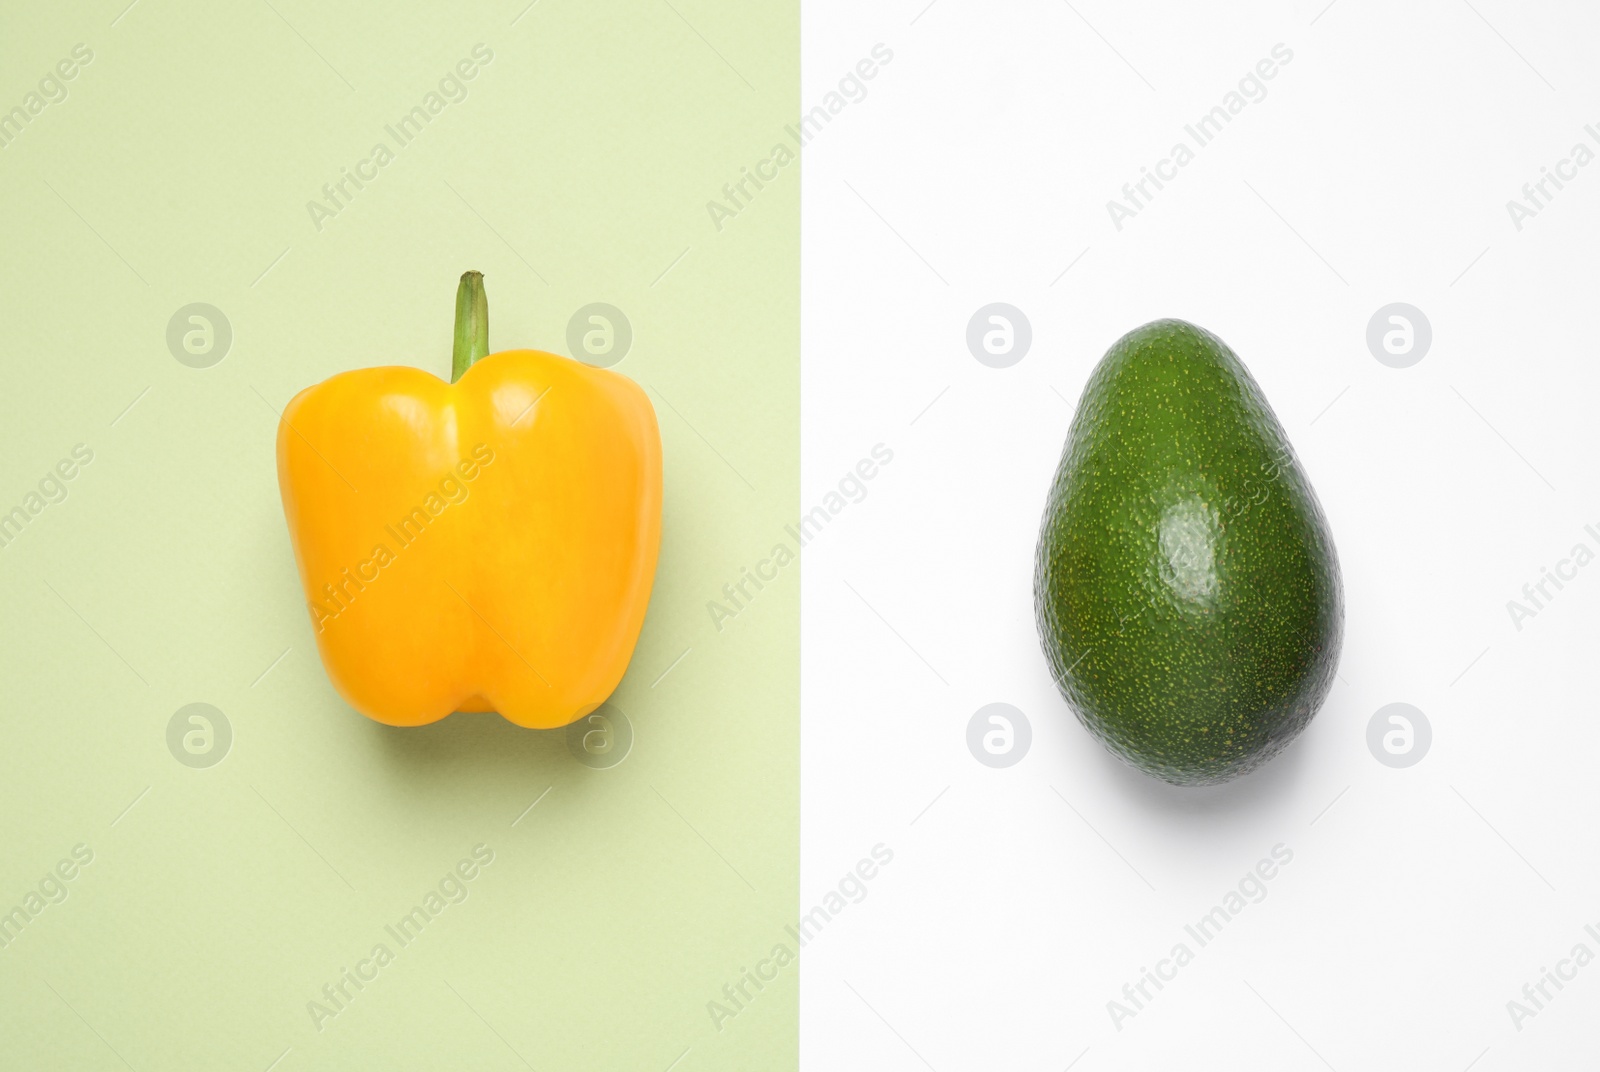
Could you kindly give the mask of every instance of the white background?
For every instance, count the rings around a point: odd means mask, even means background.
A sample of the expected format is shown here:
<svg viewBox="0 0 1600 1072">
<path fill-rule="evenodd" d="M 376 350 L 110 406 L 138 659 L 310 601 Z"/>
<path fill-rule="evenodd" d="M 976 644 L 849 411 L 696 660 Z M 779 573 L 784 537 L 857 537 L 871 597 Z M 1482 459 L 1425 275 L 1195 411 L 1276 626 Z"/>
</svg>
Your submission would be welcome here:
<svg viewBox="0 0 1600 1072">
<path fill-rule="evenodd" d="M 1591 164 L 1518 232 L 1505 205 L 1600 122 L 1600 12 L 1574 3 L 1149 3 L 806 0 L 803 101 L 811 107 L 879 41 L 895 58 L 805 152 L 803 168 L 803 495 L 808 509 L 880 441 L 895 458 L 804 552 L 802 898 L 809 908 L 880 841 L 895 859 L 806 949 L 802 962 L 802 1062 L 807 1069 L 1435 1069 L 1592 1068 L 1600 964 L 1591 965 L 1518 1031 L 1506 1007 L 1530 983 L 1600 924 L 1600 735 L 1594 694 L 1600 563 L 1589 566 L 1518 632 L 1505 605 L 1598 525 L 1595 241 L 1600 237 L 1600 161 Z M 1086 375 L 1116 337 L 1162 315 L 1187 318 L 1219 334 L 1250 367 L 1286 429 L 1327 513 L 1345 574 L 1346 630 L 1338 683 L 1306 734 L 1268 767 L 1222 788 L 1180 791 L 1124 768 L 1082 729 L 1050 683 L 1032 622 L 1031 569 L 1045 493 Z M 1104 208 L 1281 41 L 1295 58 L 1120 234 Z M 1162 956 L 1278 842 L 1294 861 L 1139 1014 L 1116 1029 L 1106 1004 Z M 1017 305 L 1032 321 L 1032 349 L 1011 369 L 984 368 L 965 347 L 968 317 L 995 300 Z M 979 765 L 964 742 L 971 714 L 995 700 L 1017 705 L 1032 722 L 1032 750 L 1004 771 Z M 1366 348 L 1368 318 L 1397 300 L 1419 306 L 1434 327 L 1432 348 L 1414 368 L 1386 368 Z M 1435 740 L 1416 767 L 1390 770 L 1367 750 L 1366 727 L 1375 710 L 1400 700 L 1426 712 Z"/>
</svg>

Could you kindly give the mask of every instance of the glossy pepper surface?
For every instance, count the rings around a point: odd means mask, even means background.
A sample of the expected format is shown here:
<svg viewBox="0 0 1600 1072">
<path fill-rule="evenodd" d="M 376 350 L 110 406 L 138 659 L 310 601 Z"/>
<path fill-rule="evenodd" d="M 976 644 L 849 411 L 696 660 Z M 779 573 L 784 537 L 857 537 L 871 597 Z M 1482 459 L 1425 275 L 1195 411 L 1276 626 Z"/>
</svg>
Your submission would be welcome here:
<svg viewBox="0 0 1600 1072">
<path fill-rule="evenodd" d="M 657 563 L 662 503 L 662 455 L 655 413 L 643 389 L 623 375 L 536 350 L 487 351 L 487 316 L 480 275 L 467 273 L 458 298 L 454 383 L 410 367 L 369 368 L 342 373 L 299 393 L 283 411 L 277 435 L 277 463 L 284 510 L 322 661 L 334 686 L 353 707 L 377 721 L 402 727 L 431 723 L 455 711 L 496 711 L 518 725 L 537 729 L 567 725 L 605 702 L 624 674 L 642 626 Z"/>
</svg>

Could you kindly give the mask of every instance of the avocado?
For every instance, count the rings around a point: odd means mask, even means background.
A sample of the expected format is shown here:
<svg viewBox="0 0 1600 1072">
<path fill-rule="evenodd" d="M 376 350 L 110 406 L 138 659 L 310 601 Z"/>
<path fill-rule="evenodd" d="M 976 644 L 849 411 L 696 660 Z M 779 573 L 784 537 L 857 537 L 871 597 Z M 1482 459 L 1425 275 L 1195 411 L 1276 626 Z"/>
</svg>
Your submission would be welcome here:
<svg viewBox="0 0 1600 1072">
<path fill-rule="evenodd" d="M 1326 697 L 1334 677 L 1342 636 L 1342 590 L 1334 545 L 1319 503 L 1274 414 L 1247 369 L 1221 339 L 1185 321 L 1168 319 L 1145 324 L 1117 340 L 1093 372 L 1081 397 L 1049 495 L 1035 562 L 1035 607 L 1043 651 L 1060 691 L 1084 725 L 1120 758 L 1147 774 L 1184 787 L 1217 784 L 1249 772 L 1277 754 L 1306 726 Z"/>
</svg>

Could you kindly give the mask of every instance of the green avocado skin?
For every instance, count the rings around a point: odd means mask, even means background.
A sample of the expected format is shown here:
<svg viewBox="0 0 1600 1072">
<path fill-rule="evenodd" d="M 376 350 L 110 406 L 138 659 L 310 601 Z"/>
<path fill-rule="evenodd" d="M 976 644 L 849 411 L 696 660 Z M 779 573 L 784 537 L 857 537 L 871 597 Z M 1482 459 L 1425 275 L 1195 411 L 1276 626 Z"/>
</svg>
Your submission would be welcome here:
<svg viewBox="0 0 1600 1072">
<path fill-rule="evenodd" d="M 1084 389 L 1048 498 L 1035 565 L 1035 606 L 1043 651 L 1062 694 L 1081 720 L 1113 753 L 1149 775 L 1183 786 L 1215 785 L 1248 772 L 1277 754 L 1306 726 L 1326 697 L 1335 673 L 1342 636 L 1342 592 L 1336 554 L 1322 510 L 1278 422 L 1247 369 L 1219 338 L 1183 320 L 1159 320 L 1126 334 L 1106 353 Z"/>
</svg>

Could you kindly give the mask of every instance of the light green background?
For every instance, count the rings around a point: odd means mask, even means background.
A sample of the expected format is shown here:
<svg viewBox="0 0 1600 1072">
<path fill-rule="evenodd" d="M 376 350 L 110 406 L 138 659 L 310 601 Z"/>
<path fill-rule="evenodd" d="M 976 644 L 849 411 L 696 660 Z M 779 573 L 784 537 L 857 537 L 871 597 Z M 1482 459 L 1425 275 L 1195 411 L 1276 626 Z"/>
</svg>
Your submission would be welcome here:
<svg viewBox="0 0 1600 1072">
<path fill-rule="evenodd" d="M 780 1069 L 797 1065 L 798 968 L 790 966 L 719 1032 L 706 1006 L 779 941 L 798 904 L 798 566 L 717 631 L 705 605 L 776 542 L 798 508 L 798 167 L 791 167 L 718 233 L 705 204 L 777 141 L 798 110 L 798 5 L 705 0 L 516 0 L 484 5 L 138 0 L 82 6 L 36 5 L 0 20 L 0 109 L 8 109 L 80 41 L 95 58 L 0 156 L 0 355 L 0 512 L 12 508 L 79 442 L 95 458 L 1 555 L 0 911 L 10 910 L 79 842 L 95 859 L 0 955 L 0 1064 L 37 1069 Z M 666 521 L 654 599 L 630 672 L 613 700 L 635 728 L 633 753 L 612 770 L 581 766 L 559 732 L 525 732 L 490 714 L 398 731 L 364 720 L 335 696 L 318 662 L 281 514 L 272 454 L 278 409 L 298 390 L 345 368 L 402 363 L 447 372 L 455 278 L 468 267 L 487 274 L 493 346 L 565 350 L 567 318 L 588 302 L 609 301 L 630 316 L 636 341 L 618 369 L 647 386 L 660 418 L 666 454 Z M 495 57 L 448 108 L 319 234 L 305 207 L 481 41 Z M 213 369 L 184 367 L 167 350 L 167 320 L 191 301 L 217 305 L 234 328 L 232 351 Z M 190 770 L 167 751 L 167 720 L 192 701 L 220 707 L 236 737 L 219 766 Z M 480 842 L 495 859 L 407 949 L 384 932 Z M 306 1005 L 381 940 L 397 957 L 319 1032 Z"/>
</svg>

